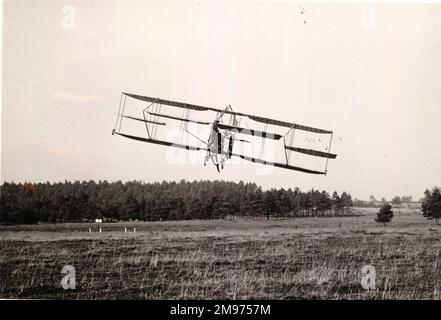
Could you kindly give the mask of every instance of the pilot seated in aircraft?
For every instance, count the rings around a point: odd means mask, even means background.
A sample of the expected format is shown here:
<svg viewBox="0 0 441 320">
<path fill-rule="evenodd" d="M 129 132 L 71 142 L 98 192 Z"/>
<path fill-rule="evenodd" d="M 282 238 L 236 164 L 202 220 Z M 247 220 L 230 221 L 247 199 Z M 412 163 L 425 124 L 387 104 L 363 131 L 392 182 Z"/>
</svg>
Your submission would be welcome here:
<svg viewBox="0 0 441 320">
<path fill-rule="evenodd" d="M 212 130 L 209 138 L 207 148 L 208 146 L 209 153 L 206 158 L 205 164 L 209 157 L 215 157 L 217 161 L 213 161 L 216 167 L 218 172 L 220 172 L 217 156 L 218 153 L 221 153 L 221 143 L 222 137 L 218 127 L 219 121 L 217 120 L 213 123 L 212 128 Z"/>
</svg>

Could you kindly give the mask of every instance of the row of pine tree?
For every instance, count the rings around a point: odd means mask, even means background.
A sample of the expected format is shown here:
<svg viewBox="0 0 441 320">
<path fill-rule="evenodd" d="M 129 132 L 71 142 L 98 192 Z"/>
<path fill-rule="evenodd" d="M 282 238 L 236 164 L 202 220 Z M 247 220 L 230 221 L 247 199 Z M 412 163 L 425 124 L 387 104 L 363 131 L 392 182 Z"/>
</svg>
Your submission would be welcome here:
<svg viewBox="0 0 441 320">
<path fill-rule="evenodd" d="M 234 216 L 259 218 L 324 216 L 350 214 L 348 208 L 352 206 L 352 196 L 345 191 L 339 195 L 336 191 L 331 195 L 325 191 L 311 190 L 304 192 L 298 188 L 290 189 L 273 189 L 264 191 L 254 183 L 215 181 L 183 181 L 177 182 L 145 183 L 140 181 L 122 182 L 93 181 L 48 183 L 4 183 L 1 188 L 0 201 L 0 224 L 25 224 L 41 222 L 79 222 L 92 221 L 98 217 L 113 221 L 142 220 L 147 221 L 166 220 L 211 219 L 235 218 Z"/>
</svg>

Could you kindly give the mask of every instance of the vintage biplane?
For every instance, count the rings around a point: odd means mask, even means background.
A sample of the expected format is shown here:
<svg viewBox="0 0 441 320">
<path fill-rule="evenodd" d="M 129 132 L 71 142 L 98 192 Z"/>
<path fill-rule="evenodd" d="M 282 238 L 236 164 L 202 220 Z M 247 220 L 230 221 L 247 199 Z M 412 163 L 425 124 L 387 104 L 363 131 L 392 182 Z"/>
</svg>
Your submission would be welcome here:
<svg viewBox="0 0 441 320">
<path fill-rule="evenodd" d="M 337 155 L 330 152 L 334 132 L 308 126 L 233 111 L 230 105 L 222 109 L 167 100 L 122 92 L 116 122 L 112 135 L 116 134 L 123 137 L 139 141 L 171 147 L 194 151 L 206 151 L 204 166 L 210 160 L 218 170 L 223 169 L 226 161 L 234 156 L 255 163 L 312 174 L 327 174 L 328 159 L 335 159 Z M 160 131 L 166 132 L 167 127 L 172 128 L 173 124 L 178 127 L 174 136 L 162 138 L 158 137 Z M 279 144 L 272 147 L 271 159 L 264 160 L 264 151 L 269 142 Z M 128 98 L 136 102 L 136 113 L 128 112 Z M 306 156 L 305 166 L 300 166 L 296 164 L 297 155 Z M 129 121 L 133 129 L 133 123 L 137 123 L 137 134 L 129 133 L 127 128 Z M 321 159 L 324 163 L 312 168 L 306 167 L 313 163 L 312 159 Z M 202 115 L 212 117 L 207 120 L 201 119 Z M 204 133 L 198 132 L 201 128 L 206 128 Z M 274 160 L 278 156 L 282 156 L 280 160 Z M 125 124 L 122 131 L 123 119 Z M 296 153 L 296 158 L 291 154 Z"/>
</svg>

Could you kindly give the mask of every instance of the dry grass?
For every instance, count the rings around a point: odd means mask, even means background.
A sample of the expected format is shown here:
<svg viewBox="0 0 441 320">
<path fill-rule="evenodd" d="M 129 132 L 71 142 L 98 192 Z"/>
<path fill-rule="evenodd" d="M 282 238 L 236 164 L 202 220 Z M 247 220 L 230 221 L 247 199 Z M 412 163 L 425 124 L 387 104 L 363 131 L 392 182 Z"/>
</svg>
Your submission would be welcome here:
<svg viewBox="0 0 441 320">
<path fill-rule="evenodd" d="M 423 219 L 419 213 L 410 209 L 396 210 L 394 220 L 389 227 L 377 226 L 374 221 L 375 211 L 360 208 L 356 217 L 283 220 L 191 221 L 183 222 L 127 223 L 103 225 L 103 233 L 88 233 L 88 225 L 77 224 L 10 227 L 0 227 L 0 298 L 7 298 L 144 299 L 331 299 L 439 299 L 441 280 L 439 265 L 441 227 Z M 377 274 L 376 290 L 366 291 L 360 286 L 361 268 L 368 264 L 375 266 Z M 77 289 L 65 291 L 61 287 L 61 268 L 68 264 L 76 267 Z M 124 227 L 137 227 L 137 233 L 124 233 Z"/>
</svg>

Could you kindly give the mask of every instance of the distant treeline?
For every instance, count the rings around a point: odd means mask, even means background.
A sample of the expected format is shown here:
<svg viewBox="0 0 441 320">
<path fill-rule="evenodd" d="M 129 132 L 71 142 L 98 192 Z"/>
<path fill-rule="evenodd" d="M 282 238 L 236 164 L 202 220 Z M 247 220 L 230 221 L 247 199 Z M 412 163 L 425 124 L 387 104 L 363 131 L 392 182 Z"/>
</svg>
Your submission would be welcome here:
<svg viewBox="0 0 441 320">
<path fill-rule="evenodd" d="M 45 183 L 4 183 L 1 188 L 0 201 L 0 224 L 16 224 L 44 222 L 78 222 L 93 221 L 97 218 L 103 218 L 108 221 L 133 220 L 155 221 L 155 220 L 218 219 L 237 216 L 244 217 L 301 217 L 343 215 L 350 212 L 347 208 L 353 206 L 351 194 L 344 192 L 339 195 L 336 191 L 331 195 L 325 191 L 311 190 L 303 193 L 299 188 L 289 189 L 273 189 L 264 191 L 254 183 L 215 181 L 195 181 L 191 182 L 183 180 L 179 182 L 145 183 L 137 181 L 123 183 L 120 181 L 111 183 L 104 181 Z"/>
<path fill-rule="evenodd" d="M 388 204 L 389 203 L 394 205 L 395 206 L 399 206 L 403 204 L 413 204 L 411 203 L 417 204 L 421 202 L 423 200 L 415 201 L 415 203 L 412 199 L 412 196 L 395 196 L 389 201 L 384 198 L 384 197 L 379 200 L 378 200 L 372 195 L 371 195 L 368 201 L 355 198 L 353 201 L 353 205 L 356 207 L 368 207 L 381 208 L 384 204 Z"/>
</svg>

